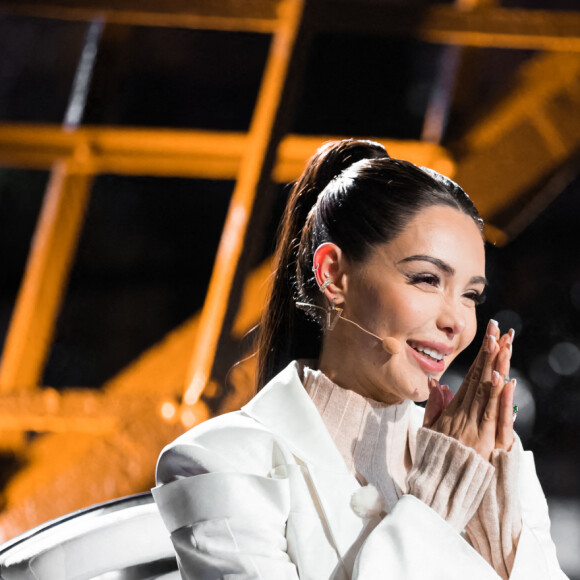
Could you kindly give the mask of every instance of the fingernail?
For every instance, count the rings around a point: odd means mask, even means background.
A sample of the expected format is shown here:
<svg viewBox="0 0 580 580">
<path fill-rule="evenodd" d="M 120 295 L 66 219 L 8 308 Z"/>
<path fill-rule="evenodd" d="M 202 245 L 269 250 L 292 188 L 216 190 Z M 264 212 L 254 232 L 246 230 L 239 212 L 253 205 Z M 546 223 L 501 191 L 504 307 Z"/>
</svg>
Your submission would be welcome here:
<svg viewBox="0 0 580 580">
<path fill-rule="evenodd" d="M 494 351 L 497 343 L 497 338 L 493 335 L 487 335 L 488 341 L 487 345 L 488 351 L 490 353 Z"/>
<path fill-rule="evenodd" d="M 499 327 L 497 321 L 493 319 L 490 319 L 487 325 L 486 330 L 486 335 L 489 334 L 493 334 L 495 335 Z"/>
<path fill-rule="evenodd" d="M 449 385 L 442 385 L 442 387 L 441 388 L 446 391 L 449 391 L 450 390 L 448 386 Z"/>
<path fill-rule="evenodd" d="M 509 335 L 511 339 L 511 341 L 513 341 L 515 336 L 515 330 L 512 328 L 510 328 L 508 332 Z"/>
<path fill-rule="evenodd" d="M 501 379 L 501 377 L 498 371 L 494 370 L 492 373 L 492 383 L 494 387 L 495 387 L 499 386 Z"/>
<path fill-rule="evenodd" d="M 514 387 L 514 391 L 517 385 L 517 380 L 518 379 L 514 378 L 512 380 Z"/>
</svg>

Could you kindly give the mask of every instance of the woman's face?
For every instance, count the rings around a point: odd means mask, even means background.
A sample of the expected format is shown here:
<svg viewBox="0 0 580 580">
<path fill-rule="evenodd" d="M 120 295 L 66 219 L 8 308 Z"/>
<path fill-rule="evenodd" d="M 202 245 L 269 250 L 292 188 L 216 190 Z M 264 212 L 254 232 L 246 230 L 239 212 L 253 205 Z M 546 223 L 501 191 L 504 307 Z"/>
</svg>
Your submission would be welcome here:
<svg viewBox="0 0 580 580">
<path fill-rule="evenodd" d="M 341 378 L 342 386 L 356 390 L 366 396 L 389 403 L 409 399 L 420 401 L 428 398 L 427 375 L 441 376 L 455 357 L 470 344 L 476 333 L 476 306 L 485 287 L 485 255 L 481 233 L 471 217 L 451 207 L 433 206 L 420 212 L 397 238 L 390 243 L 378 246 L 362 264 L 346 264 L 343 291 L 345 316 L 382 338 L 393 337 L 400 341 L 402 351 L 391 356 L 383 350 L 380 342 L 342 320 L 329 335 L 337 332 L 332 342 L 339 350 L 335 354 L 335 380 Z M 342 377 L 344 372 L 356 375 Z M 350 371 L 346 371 L 345 364 L 350 364 Z"/>
</svg>

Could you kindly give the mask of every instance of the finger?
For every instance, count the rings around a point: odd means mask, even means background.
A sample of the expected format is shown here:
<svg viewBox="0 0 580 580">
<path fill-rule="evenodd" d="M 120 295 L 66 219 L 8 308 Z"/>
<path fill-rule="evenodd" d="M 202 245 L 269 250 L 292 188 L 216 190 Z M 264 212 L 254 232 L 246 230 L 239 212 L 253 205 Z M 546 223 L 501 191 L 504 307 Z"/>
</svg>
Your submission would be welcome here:
<svg viewBox="0 0 580 580">
<path fill-rule="evenodd" d="M 501 397 L 497 429 L 496 444 L 496 448 L 508 450 L 510 449 L 514 439 L 513 426 L 513 397 L 517 382 L 516 379 L 512 379 L 504 387 Z"/>
<path fill-rule="evenodd" d="M 480 423 L 482 415 L 486 407 L 488 400 L 492 384 L 492 373 L 498 350 L 497 340 L 494 335 L 489 335 L 488 340 L 487 351 L 483 368 L 477 384 L 472 387 L 467 393 L 462 405 L 468 414 L 470 420 Z"/>
<path fill-rule="evenodd" d="M 499 329 L 497 321 L 490 319 L 486 328 L 486 332 L 476 359 L 470 368 L 466 376 L 466 379 L 473 380 L 473 379 L 477 380 L 480 374 L 485 361 L 485 356 L 488 351 L 488 337 L 491 336 L 495 337 L 496 341 L 499 339 Z"/>
<path fill-rule="evenodd" d="M 453 400 L 453 408 L 459 407 L 470 388 L 475 388 L 483 369 L 487 354 L 489 336 L 493 336 L 497 339 L 499 332 L 498 323 L 491 318 L 487 325 L 486 332 L 481 347 L 464 380 Z"/>
<path fill-rule="evenodd" d="M 504 382 L 509 375 L 510 369 L 511 349 L 509 343 L 505 343 L 503 347 L 499 351 L 494 365 L 494 369 L 499 373 L 502 378 L 504 378 Z"/>
<path fill-rule="evenodd" d="M 500 397 L 501 391 L 503 387 L 503 382 L 501 377 L 498 372 L 493 370 L 491 380 L 491 387 L 486 405 L 479 424 L 479 431 L 482 438 L 488 435 L 496 436 Z"/>
<path fill-rule="evenodd" d="M 431 427 L 439 417 L 444 408 L 443 401 L 443 395 L 438 382 L 434 378 L 429 378 L 429 396 L 425 408 L 425 413 L 423 425 L 425 427 Z"/>
<path fill-rule="evenodd" d="M 442 387 L 443 401 L 443 407 L 446 408 L 452 400 L 453 400 L 454 396 L 453 392 L 449 389 L 448 385 L 443 385 Z"/>
</svg>

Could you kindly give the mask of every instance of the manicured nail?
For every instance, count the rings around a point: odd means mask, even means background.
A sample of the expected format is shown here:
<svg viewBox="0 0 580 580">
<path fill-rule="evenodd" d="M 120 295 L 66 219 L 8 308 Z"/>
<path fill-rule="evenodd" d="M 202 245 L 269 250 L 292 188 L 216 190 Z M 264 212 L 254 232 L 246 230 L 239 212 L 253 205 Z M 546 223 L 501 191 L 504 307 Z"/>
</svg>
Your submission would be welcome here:
<svg viewBox="0 0 580 580">
<path fill-rule="evenodd" d="M 498 387 L 499 386 L 501 381 L 501 377 L 498 371 L 494 370 L 492 373 L 492 383 L 494 387 Z"/>
<path fill-rule="evenodd" d="M 499 326 L 498 322 L 494 319 L 490 319 L 489 322 L 497 328 L 499 328 Z"/>
<path fill-rule="evenodd" d="M 512 380 L 514 387 L 514 391 L 517 385 L 517 380 L 518 379 L 514 378 Z"/>
<path fill-rule="evenodd" d="M 487 349 L 490 353 L 494 352 L 497 341 L 496 337 L 493 335 L 487 335 L 488 340 L 487 345 Z"/>
<path fill-rule="evenodd" d="M 512 328 L 510 328 L 508 332 L 510 343 L 512 343 L 514 339 L 515 335 L 515 330 Z"/>
<path fill-rule="evenodd" d="M 448 386 L 449 385 L 442 385 L 442 387 L 441 388 L 446 391 L 449 391 L 450 390 Z"/>
</svg>

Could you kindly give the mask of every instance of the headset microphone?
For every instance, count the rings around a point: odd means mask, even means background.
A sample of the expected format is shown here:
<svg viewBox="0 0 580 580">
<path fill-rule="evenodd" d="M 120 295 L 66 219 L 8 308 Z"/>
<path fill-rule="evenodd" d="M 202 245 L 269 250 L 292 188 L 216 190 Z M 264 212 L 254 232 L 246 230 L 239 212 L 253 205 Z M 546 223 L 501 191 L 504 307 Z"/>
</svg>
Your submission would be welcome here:
<svg viewBox="0 0 580 580">
<path fill-rule="evenodd" d="M 382 347 L 387 353 L 392 355 L 397 354 L 401 351 L 401 342 L 393 337 L 387 337 L 382 340 Z"/>
<path fill-rule="evenodd" d="M 394 355 L 400 353 L 402 349 L 401 341 L 393 337 L 388 337 L 382 338 L 353 321 L 341 315 L 342 309 L 336 309 L 336 317 L 355 326 L 363 332 L 375 338 L 381 342 L 383 350 L 390 355 Z M 306 311 L 312 308 L 316 308 L 325 312 L 328 310 L 319 306 L 302 302 L 296 302 L 296 306 L 301 309 Z"/>
</svg>

